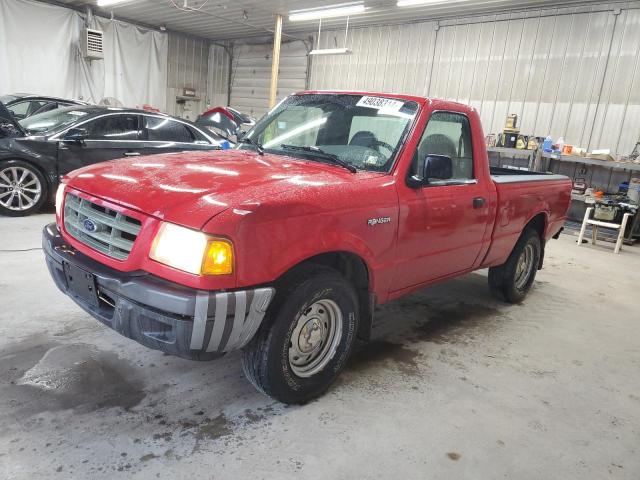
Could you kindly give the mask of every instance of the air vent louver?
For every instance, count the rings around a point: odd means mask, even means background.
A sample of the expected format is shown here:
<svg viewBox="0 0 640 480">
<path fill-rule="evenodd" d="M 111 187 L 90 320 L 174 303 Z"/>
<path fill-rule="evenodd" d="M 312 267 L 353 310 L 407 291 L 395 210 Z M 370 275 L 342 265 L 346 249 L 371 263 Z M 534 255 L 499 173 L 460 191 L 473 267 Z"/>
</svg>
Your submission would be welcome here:
<svg viewBox="0 0 640 480">
<path fill-rule="evenodd" d="M 86 59 L 95 60 L 104 58 L 103 41 L 103 32 L 99 30 L 89 29 L 88 28 L 84 30 L 84 36 L 82 46 L 83 55 Z"/>
</svg>

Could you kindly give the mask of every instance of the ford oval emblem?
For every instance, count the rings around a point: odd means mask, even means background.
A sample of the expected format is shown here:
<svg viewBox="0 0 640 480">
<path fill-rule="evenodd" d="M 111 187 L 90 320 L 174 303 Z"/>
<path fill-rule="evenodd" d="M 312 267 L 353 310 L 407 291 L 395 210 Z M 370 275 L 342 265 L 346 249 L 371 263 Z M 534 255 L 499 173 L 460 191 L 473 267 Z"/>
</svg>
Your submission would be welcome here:
<svg viewBox="0 0 640 480">
<path fill-rule="evenodd" d="M 83 228 L 88 232 L 96 232 L 98 228 L 96 224 L 90 219 L 86 218 L 83 222 Z"/>
</svg>

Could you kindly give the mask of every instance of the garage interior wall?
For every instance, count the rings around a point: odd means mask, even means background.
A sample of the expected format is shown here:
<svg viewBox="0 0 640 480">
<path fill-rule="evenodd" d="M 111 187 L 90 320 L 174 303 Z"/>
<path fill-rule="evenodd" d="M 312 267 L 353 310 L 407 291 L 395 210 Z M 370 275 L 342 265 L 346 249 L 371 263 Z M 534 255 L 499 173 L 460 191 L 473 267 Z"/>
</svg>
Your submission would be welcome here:
<svg viewBox="0 0 640 480">
<path fill-rule="evenodd" d="M 207 98 L 208 106 L 225 106 L 229 104 L 229 79 L 230 59 L 231 45 L 223 45 L 211 44 L 209 48 L 207 84 Z"/>
<path fill-rule="evenodd" d="M 140 28 L 131 24 L 94 17 L 93 26 L 104 31 L 105 60 L 86 61 L 81 55 L 79 43 L 85 23 L 83 15 L 73 10 L 26 0 L 0 1 L 0 93 L 24 92 L 51 95 L 97 102 L 106 97 L 113 97 L 130 106 L 149 104 L 164 110 L 167 96 L 167 34 Z"/>
<path fill-rule="evenodd" d="M 640 2 L 631 2 L 587 7 L 559 8 L 430 22 L 351 29 L 346 44 L 353 50 L 353 55 L 313 57 L 310 78 L 311 89 L 343 88 L 417 94 L 445 98 L 471 104 L 479 110 L 486 133 L 501 132 L 507 114 L 518 114 L 521 131 L 541 136 L 550 134 L 556 139 L 563 136 L 567 143 L 590 148 L 608 148 L 620 154 L 629 154 L 640 136 Z M 344 31 L 321 32 L 320 48 L 344 47 Z"/>
<path fill-rule="evenodd" d="M 193 120 L 192 116 L 201 113 L 208 104 L 207 80 L 209 73 L 209 42 L 203 39 L 170 33 L 168 37 L 168 64 L 166 112 L 175 115 L 183 116 Z M 184 94 L 183 88 L 194 89 L 196 96 L 194 100 L 177 102 Z M 192 115 L 184 115 L 188 110 Z"/>
<path fill-rule="evenodd" d="M 249 43 L 236 43 L 233 47 L 233 56 L 230 106 L 256 117 L 260 117 L 268 111 L 269 93 L 271 70 L 272 50 L 273 46 L 272 39 Z M 305 90 L 307 83 L 307 47 L 303 41 L 283 41 L 281 48 L 277 98 L 280 99 L 296 91 Z"/>
</svg>

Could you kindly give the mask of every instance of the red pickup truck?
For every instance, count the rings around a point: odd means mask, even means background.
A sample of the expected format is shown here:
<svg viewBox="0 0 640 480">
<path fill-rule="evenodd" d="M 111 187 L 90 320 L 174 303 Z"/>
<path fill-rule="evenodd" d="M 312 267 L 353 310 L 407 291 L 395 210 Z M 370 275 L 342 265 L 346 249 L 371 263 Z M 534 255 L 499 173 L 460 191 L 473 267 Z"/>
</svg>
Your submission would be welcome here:
<svg viewBox="0 0 640 480">
<path fill-rule="evenodd" d="M 290 95 L 258 122 L 233 151 L 186 152 L 110 161 L 77 170 L 66 176 L 57 194 L 56 223 L 44 227 L 43 244 L 48 267 L 57 286 L 97 320 L 146 346 L 193 360 L 208 360 L 239 348 L 246 377 L 261 391 L 284 403 L 302 403 L 322 394 L 343 369 L 356 339 L 369 338 L 374 307 L 436 282 L 489 267 L 489 287 L 498 297 L 510 303 L 523 300 L 543 262 L 545 243 L 561 231 L 570 200 L 571 181 L 563 176 L 490 168 L 478 113 L 471 107 L 451 102 L 412 96 L 356 92 L 311 92 Z"/>
</svg>

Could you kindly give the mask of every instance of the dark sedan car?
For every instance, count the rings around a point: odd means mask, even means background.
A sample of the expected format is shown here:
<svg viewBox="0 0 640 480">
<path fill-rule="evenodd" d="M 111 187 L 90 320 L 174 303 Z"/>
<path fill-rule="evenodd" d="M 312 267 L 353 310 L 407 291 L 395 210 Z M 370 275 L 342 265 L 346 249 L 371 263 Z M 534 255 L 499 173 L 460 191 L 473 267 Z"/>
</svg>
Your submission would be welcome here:
<svg viewBox="0 0 640 480">
<path fill-rule="evenodd" d="M 60 108 L 77 105 L 90 105 L 86 102 L 54 97 L 31 94 L 19 93 L 0 96 L 0 100 L 16 119 L 20 120 L 36 114 L 42 113 Z"/>
<path fill-rule="evenodd" d="M 219 149 L 220 141 L 192 123 L 166 115 L 142 110 L 86 106 L 61 108 L 29 117 L 17 122 L 0 102 L 0 214 L 15 216 L 27 215 L 37 210 L 48 200 L 53 200 L 60 177 L 73 170 L 91 164 L 119 158 L 189 150 L 208 150 Z"/>
</svg>

